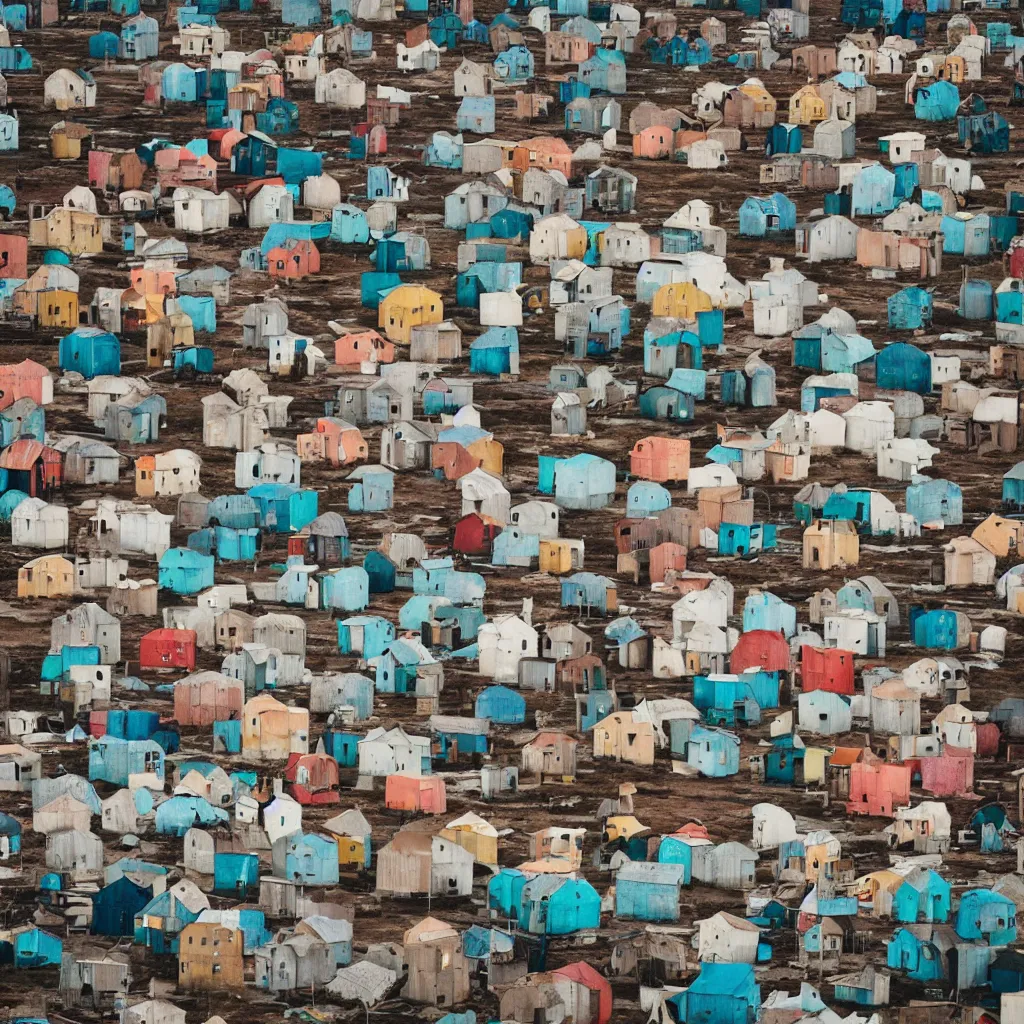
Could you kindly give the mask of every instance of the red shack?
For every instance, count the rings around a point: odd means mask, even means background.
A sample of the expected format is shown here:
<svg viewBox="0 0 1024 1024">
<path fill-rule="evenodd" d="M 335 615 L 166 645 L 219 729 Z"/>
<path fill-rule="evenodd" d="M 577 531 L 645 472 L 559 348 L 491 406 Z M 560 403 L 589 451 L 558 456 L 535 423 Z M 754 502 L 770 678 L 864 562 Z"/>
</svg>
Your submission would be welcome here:
<svg viewBox="0 0 1024 1024">
<path fill-rule="evenodd" d="M 387 808 L 405 811 L 417 811 L 428 814 L 446 814 L 446 792 L 444 780 L 438 776 L 415 777 L 396 774 L 387 776 L 385 794 L 385 804 Z"/>
<path fill-rule="evenodd" d="M 288 784 L 287 791 L 300 805 L 319 805 L 336 804 L 340 802 L 339 787 L 339 768 L 336 760 L 329 755 L 317 753 L 307 754 L 294 753 L 289 757 L 285 770 L 285 779 Z"/>
<path fill-rule="evenodd" d="M 28 279 L 27 265 L 28 249 L 28 241 L 27 236 L 16 234 L 6 234 L 0 234 L 0 279 L 12 278 L 22 280 Z"/>
<path fill-rule="evenodd" d="M 298 280 L 320 272 L 320 252 L 312 241 L 294 239 L 270 249 L 267 255 L 267 264 L 269 276 L 294 280 Z"/>
<path fill-rule="evenodd" d="M 674 542 L 666 541 L 651 548 L 649 552 L 649 575 L 651 584 L 664 582 L 666 576 L 669 571 L 682 572 L 686 570 L 687 558 L 687 547 Z"/>
<path fill-rule="evenodd" d="M 612 1015 L 613 1001 L 611 983 L 587 963 L 580 961 L 556 969 L 553 974 L 562 976 L 588 989 L 591 994 L 589 1016 L 580 1018 L 578 1024 L 608 1024 Z"/>
<path fill-rule="evenodd" d="M 821 648 L 804 645 L 801 648 L 801 687 L 804 692 L 822 690 L 848 696 L 854 695 L 854 653 L 840 648 Z"/>
<path fill-rule="evenodd" d="M 731 655 L 730 662 L 730 672 L 741 673 L 749 669 L 762 669 L 766 671 L 776 671 L 789 675 L 792 669 L 789 645 L 782 633 L 768 630 L 751 630 L 741 635 Z"/>
<path fill-rule="evenodd" d="M 166 628 L 158 628 L 142 636 L 140 643 L 139 662 L 142 669 L 180 668 L 192 671 L 195 666 L 196 643 L 197 635 L 194 630 L 186 630 Z"/>
<path fill-rule="evenodd" d="M 901 765 L 885 763 L 872 764 L 856 763 L 850 766 L 849 800 L 846 805 L 847 813 L 854 814 L 893 817 L 895 807 L 908 804 L 910 799 L 911 769 L 906 763 Z"/>
<path fill-rule="evenodd" d="M 631 462 L 631 473 L 643 479 L 662 483 L 687 480 L 690 464 L 690 440 L 658 436 L 648 436 L 637 441 L 630 454 Z"/>
<path fill-rule="evenodd" d="M 491 552 L 494 539 L 502 532 L 502 525 L 499 521 L 474 511 L 461 518 L 455 525 L 453 537 L 453 550 L 459 553 L 469 555 L 487 555 Z"/>
<path fill-rule="evenodd" d="M 63 475 L 62 453 L 31 438 L 19 438 L 0 453 L 0 468 L 9 471 L 9 488 L 25 491 L 31 497 L 41 497 L 61 486 Z"/>
<path fill-rule="evenodd" d="M 939 797 L 961 797 L 973 792 L 973 778 L 974 756 L 970 750 L 946 746 L 941 755 L 933 757 L 922 757 L 919 762 L 922 789 L 929 794 Z"/>
<path fill-rule="evenodd" d="M 442 470 L 445 480 L 456 481 L 482 465 L 482 460 L 471 453 L 459 443 L 452 441 L 434 443 L 431 447 L 431 469 L 436 470 Z"/>
<path fill-rule="evenodd" d="M 0 409 L 6 408 L 18 400 L 25 397 L 31 398 L 37 405 L 45 405 L 53 402 L 53 381 L 48 369 L 32 360 L 26 359 L 19 363 L 0 365 Z"/>
<path fill-rule="evenodd" d="M 346 331 L 338 336 L 335 341 L 334 363 L 343 367 L 358 367 L 365 363 L 370 364 L 382 363 L 386 365 L 395 361 L 395 345 L 372 329 L 356 331 Z"/>
</svg>

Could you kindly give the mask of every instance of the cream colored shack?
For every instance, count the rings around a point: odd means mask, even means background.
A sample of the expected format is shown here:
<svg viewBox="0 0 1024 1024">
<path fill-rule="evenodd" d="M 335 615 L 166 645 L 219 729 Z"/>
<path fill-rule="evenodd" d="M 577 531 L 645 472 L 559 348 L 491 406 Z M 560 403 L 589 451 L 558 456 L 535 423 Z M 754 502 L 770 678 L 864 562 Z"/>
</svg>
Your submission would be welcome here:
<svg viewBox="0 0 1024 1024">
<path fill-rule="evenodd" d="M 287 706 L 268 694 L 259 694 L 244 704 L 242 714 L 242 757 L 258 759 L 286 760 L 293 753 L 308 754 L 309 714 L 307 709 Z"/>
<path fill-rule="evenodd" d="M 650 765 L 654 764 L 655 739 L 653 725 L 649 722 L 635 721 L 631 712 L 615 712 L 594 725 L 593 740 L 595 758 L 610 758 L 642 765 Z"/>
<path fill-rule="evenodd" d="M 804 530 L 802 568 L 827 571 L 837 567 L 854 566 L 859 563 L 859 540 L 855 524 L 845 520 L 817 520 Z"/>
</svg>

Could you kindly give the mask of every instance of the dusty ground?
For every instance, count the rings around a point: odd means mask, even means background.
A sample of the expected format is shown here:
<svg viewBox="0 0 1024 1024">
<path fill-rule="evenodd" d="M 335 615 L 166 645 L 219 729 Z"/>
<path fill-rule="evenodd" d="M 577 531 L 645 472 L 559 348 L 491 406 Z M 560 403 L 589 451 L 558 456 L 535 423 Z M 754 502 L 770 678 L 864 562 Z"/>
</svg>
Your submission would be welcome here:
<svg viewBox="0 0 1024 1024">
<path fill-rule="evenodd" d="M 595 844 L 596 806 L 624 780 L 637 783 L 636 816 L 656 832 L 673 831 L 692 817 L 706 822 L 715 841 L 750 839 L 750 804 L 768 799 L 836 831 L 862 873 L 889 863 L 876 820 L 847 820 L 841 806 L 823 807 L 815 795 L 753 784 L 745 770 L 732 780 L 694 781 L 670 774 L 664 759 L 651 769 L 593 762 L 583 742 L 576 786 L 548 786 L 488 805 L 449 790 L 451 818 L 473 807 L 510 835 L 502 841 L 501 862 L 514 866 L 526 857 L 525 833 L 552 824 L 589 826 L 588 860 Z M 553 313 L 545 310 L 520 330 L 521 372 L 518 381 L 477 380 L 475 394 L 484 424 L 505 446 L 506 478 L 515 502 L 535 495 L 537 454 L 570 454 L 582 448 L 627 464 L 626 452 L 654 427 L 631 411 L 591 415 L 592 440 L 549 438 L 548 368 L 563 354 L 553 338 Z M 41 74 L 9 77 L 9 101 L 20 113 L 21 151 L 0 156 L 1 177 L 19 192 L 14 230 L 23 230 L 28 200 L 57 202 L 71 186 L 86 181 L 86 160 L 56 164 L 50 159 L 47 131 L 62 115 L 42 109 L 42 78 L 60 66 L 88 66 L 87 39 L 101 19 L 90 14 L 23 38 Z M 443 196 L 465 180 L 459 173 L 421 166 L 418 149 L 434 130 L 455 130 L 451 74 L 462 58 L 490 60 L 486 47 L 465 45 L 432 74 L 403 77 L 394 70 L 394 46 L 411 22 L 373 25 L 376 60 L 351 65 L 369 84 L 399 84 L 415 94 L 412 108 L 389 133 L 388 164 L 412 176 L 412 201 L 400 213 L 403 228 L 412 214 L 441 214 Z M 900 598 L 905 625 L 890 632 L 889 665 L 907 665 L 919 655 L 906 634 L 906 609 L 950 535 L 969 532 L 1000 503 L 1001 478 L 1015 456 L 980 458 L 943 444 L 934 470 L 964 488 L 965 526 L 900 547 L 879 539 L 863 547 L 859 573 L 878 575 Z M 637 219 L 651 232 L 686 200 L 698 196 L 720 205 L 719 221 L 734 232 L 739 203 L 760 190 L 761 132 L 749 132 L 747 153 L 731 154 L 729 168 L 714 175 L 613 154 L 608 162 L 626 165 L 639 178 Z M 728 575 L 741 602 L 748 586 L 764 585 L 800 606 L 820 587 L 842 585 L 841 576 L 802 570 L 791 498 L 798 485 L 757 488 L 758 516 L 780 524 L 780 550 L 752 561 L 723 561 L 692 550 L 688 566 Z M 92 128 L 96 145 L 125 147 L 164 135 L 182 144 L 205 133 L 200 109 L 175 105 L 163 113 L 142 107 L 136 75 L 121 68 L 98 66 L 99 106 L 76 117 Z M 16 569 L 35 553 L 0 548 L 0 641 L 14 661 L 9 707 L 50 708 L 38 691 L 38 666 L 48 646 L 49 618 L 65 609 L 62 602 L 31 605 L 16 600 Z M 376 314 L 359 306 L 359 274 L 368 267 L 368 248 L 324 244 L 321 276 L 283 290 L 295 328 L 329 341 L 328 318 L 373 328 Z M 397 479 L 395 507 L 388 516 L 346 516 L 357 553 L 375 545 L 385 530 L 420 532 L 433 550 L 444 551 L 460 505 L 455 486 L 419 473 Z M 786 340 L 764 345 L 735 311 L 727 317 L 726 354 L 707 357 L 710 368 L 733 367 L 759 347 L 777 368 L 779 411 L 728 411 L 706 402 L 684 434 L 693 440 L 694 462 L 713 444 L 716 423 L 766 426 L 784 408 L 797 406 L 803 371 L 791 368 Z M 201 398 L 219 387 L 216 380 L 181 385 L 145 367 L 143 337 L 123 339 L 123 372 L 147 376 L 168 399 L 169 427 L 159 444 L 121 449 L 130 458 L 171 447 L 201 448 Z M 1010 634 L 1003 668 L 971 673 L 972 707 L 983 710 L 1017 690 L 1022 630 L 986 589 L 967 589 L 941 597 L 979 623 L 1005 625 Z M 836 262 L 807 271 L 831 300 L 866 322 L 861 331 L 879 343 L 892 336 L 885 328 L 885 296 L 900 285 L 872 281 L 864 270 Z M 644 55 L 632 55 L 622 117 L 642 98 L 688 109 L 690 93 L 709 76 L 736 83 L 748 76 L 721 63 L 697 74 L 651 65 Z M 428 910 L 424 901 L 376 901 L 370 882 L 348 878 L 333 896 L 356 903 L 355 945 L 395 940 Z M 366 167 L 346 158 L 347 140 L 320 137 L 357 119 L 314 106 L 311 84 L 290 87 L 308 140 L 326 152 L 325 168 L 353 198 L 362 194 Z M 535 598 L 534 622 L 562 619 L 558 582 L 509 569 L 483 569 L 488 579 L 487 614 L 517 610 L 524 596 Z M 244 305 L 270 290 L 266 276 L 241 271 L 232 282 L 232 306 L 219 309 L 215 346 L 218 375 L 239 366 L 266 367 L 257 354 L 237 348 Z M 56 1001 L 56 971 L 0 972 L 0 1007 L 76 1020 L 90 1016 Z M 10 795 L 0 805 L 26 822 L 23 884 L 0 885 L 0 923 L 25 923 L 43 864 L 41 838 L 28 831 L 30 800 Z M 937 334 L 963 325 L 954 315 L 962 272 L 997 282 L 1004 276 L 999 258 L 967 261 L 947 256 L 935 287 L 936 327 L 915 344 L 942 347 Z M 616 506 L 595 513 L 563 512 L 563 536 L 585 538 L 588 570 L 616 576 L 612 525 L 622 513 L 623 483 Z M 879 112 L 858 122 L 858 157 L 875 154 L 878 135 L 918 126 L 903 101 L 903 78 L 877 78 Z M 903 490 L 875 477 L 873 460 L 838 451 L 813 461 L 811 479 L 873 486 L 903 508 Z M 429 283 L 453 303 L 457 233 L 443 231 L 438 220 L 419 221 L 431 243 L 433 267 L 405 278 Z M 329 373 L 313 380 L 276 382 L 271 391 L 295 395 L 287 437 L 309 428 L 338 383 Z M 730 271 L 741 280 L 764 273 L 769 255 L 791 255 L 791 240 L 743 241 L 729 234 Z M 257 243 L 263 232 L 237 229 L 191 242 L 195 265 L 217 262 L 233 270 L 240 248 Z M 637 607 L 639 621 L 664 635 L 670 628 L 672 599 L 619 579 L 619 604 Z M 280 1007 L 176 996 L 193 1024 L 216 1012 L 234 1022 L 280 1016 Z M 969 198 L 969 208 L 1002 211 L 1002 184 L 1017 175 L 1014 153 L 974 160 L 989 190 Z M 355 666 L 336 654 L 334 621 L 325 613 L 300 612 L 308 622 L 310 669 Z M 85 304 L 96 286 L 127 285 L 121 253 L 112 250 L 76 263 Z M 56 334 L 25 335 L 0 324 L 4 363 L 28 357 L 56 366 Z M 989 857 L 954 849 L 946 870 L 959 886 L 1014 868 L 1013 856 Z M 743 894 L 696 887 L 683 893 L 683 925 L 723 908 L 743 915 Z M 47 411 L 50 432 L 92 433 L 83 395 L 60 394 Z M 599 943 L 580 951 L 561 941 L 551 946 L 551 966 L 583 957 L 601 969 L 607 966 L 611 938 L 629 926 L 606 917 Z M 619 691 L 654 696 L 691 695 L 690 682 L 655 682 L 642 673 L 621 671 L 610 659 L 609 676 Z M 487 679 L 448 666 L 441 711 L 471 714 L 474 695 Z M 345 511 L 346 471 L 304 466 L 303 483 L 321 490 L 320 509 Z M 202 491 L 210 497 L 233 490 L 234 452 L 203 449 Z M 797 987 L 804 972 L 788 965 L 796 950 L 793 937 L 785 934 L 761 980 L 763 991 Z M 612 371 L 622 380 L 642 380 L 642 332 L 649 310 L 636 305 L 632 333 Z M 976 765 L 978 795 L 1012 801 L 1011 763 L 998 760 Z M 1013 122 L 1017 112 L 1006 108 L 1011 78 L 996 55 L 975 90 Z M 265 14 L 221 16 L 234 48 L 253 49 L 273 19 Z M 373 824 L 376 849 L 402 824 L 378 792 L 354 796 Z M 461 928 L 485 918 L 483 880 L 472 901 L 433 901 L 431 911 Z M 514 140 L 561 128 L 561 106 L 543 123 L 516 122 L 500 98 L 498 136 Z M 813 0 L 812 42 L 841 39 L 838 0 Z M 174 960 L 144 957 L 136 950 L 133 995 L 146 993 L 150 978 L 174 979 Z M 568 696 L 530 694 L 528 707 L 571 729 L 574 705 Z M 392 697 L 377 700 L 378 719 L 423 728 L 412 702 Z M 849 962 L 882 961 L 888 924 L 862 921 L 865 952 Z M 86 770 L 85 750 L 63 747 L 46 752 L 46 769 Z M 540 35 L 527 32 L 539 68 L 537 88 L 557 94 L 556 76 L 570 67 L 544 68 Z M 634 984 L 616 981 L 616 1020 L 640 1020 Z M 122 647 L 130 659 L 154 621 L 136 617 L 123 621 Z M 498 729 L 492 757 L 518 764 L 520 732 Z M 801 77 L 770 71 L 761 76 L 783 107 Z M 171 864 L 180 858 L 180 842 L 146 837 L 153 857 Z M 788 189 L 802 219 L 823 204 L 821 193 Z M 210 736 L 185 729 L 181 751 L 210 753 Z M 951 122 L 929 132 L 929 144 L 956 152 Z M 986 354 L 992 325 L 975 322 L 968 326 L 982 334 L 961 347 Z M 436 1015 L 397 1002 L 377 1010 L 376 1017 Z M 248 581 L 248 566 L 218 565 L 217 582 Z M 447 306 L 470 340 L 478 329 L 474 312 Z M 375 598 L 373 611 L 394 616 L 406 593 Z M 78 952 L 111 946 L 110 940 L 72 938 L 65 946 Z M 97 490 L 74 486 L 59 497 L 73 509 Z M 633 272 L 616 271 L 617 289 L 631 301 L 635 293 Z M 170 716 L 170 700 L 154 693 L 138 702 Z M 767 728 L 743 734 L 743 756 L 753 753 Z M 973 804 L 953 801 L 954 828 L 965 824 Z M 678 10 L 680 28 L 700 25 L 704 12 Z M 943 17 L 930 17 L 929 43 L 944 40 Z M 133 475 L 127 468 L 114 494 L 132 496 Z M 583 622 L 601 653 L 603 622 Z M 893 1005 L 921 992 L 893 983 Z M 611 879 L 588 866 L 586 874 L 602 893 Z M 220 655 L 202 651 L 198 668 L 219 668 Z M 477 1012 L 497 1012 L 492 996 L 476 995 Z M 475 11 L 486 22 L 502 8 L 490 0 Z M 154 576 L 155 565 L 135 561 L 133 576 Z M 546 280 L 546 268 L 525 267 L 532 284 Z M 743 19 L 726 12 L 731 44 Z M 176 60 L 165 26 L 161 58 Z M 305 816 L 310 826 L 333 812 L 313 810 Z M 372 456 L 377 456 L 378 430 L 368 429 Z M 269 578 L 270 557 L 262 556 L 259 578 Z M 72 538 L 86 519 L 72 511 Z M 162 511 L 174 512 L 175 500 L 156 499 Z M 150 235 L 171 234 L 169 225 L 156 225 Z M 220 187 L 239 181 L 224 170 Z M 676 504 L 693 502 L 678 489 Z M 860 734 L 839 742 L 864 743 Z"/>
</svg>

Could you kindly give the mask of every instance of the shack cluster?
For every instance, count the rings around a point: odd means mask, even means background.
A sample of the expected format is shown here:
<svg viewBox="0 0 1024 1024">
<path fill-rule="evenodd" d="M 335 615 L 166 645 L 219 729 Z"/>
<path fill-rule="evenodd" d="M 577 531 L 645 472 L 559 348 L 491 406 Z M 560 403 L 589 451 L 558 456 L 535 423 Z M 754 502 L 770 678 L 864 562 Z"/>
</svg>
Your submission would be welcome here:
<svg viewBox="0 0 1024 1024">
<path fill-rule="evenodd" d="M 225 1024 L 409 1019 L 444 1024 L 1024 1024 L 1024 960 L 1015 916 L 1024 891 L 1024 696 L 1019 668 L 1024 610 L 1024 185 L 1013 118 L 1024 101 L 1024 25 L 1015 0 L 691 0 L 664 8 L 598 0 L 335 0 L 29 1 L 0 8 L 0 784 L 0 1005 L 15 1024 Z"/>
</svg>

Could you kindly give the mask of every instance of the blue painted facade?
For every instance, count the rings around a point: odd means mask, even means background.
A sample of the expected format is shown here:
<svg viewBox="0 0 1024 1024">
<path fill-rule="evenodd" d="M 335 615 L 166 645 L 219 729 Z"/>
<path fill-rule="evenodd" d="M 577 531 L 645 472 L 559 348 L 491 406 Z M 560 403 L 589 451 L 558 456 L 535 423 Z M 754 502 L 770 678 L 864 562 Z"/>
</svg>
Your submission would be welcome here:
<svg viewBox="0 0 1024 1024">
<path fill-rule="evenodd" d="M 494 723 L 514 725 L 526 722 L 526 702 L 524 697 L 516 691 L 501 685 L 493 685 L 482 690 L 476 699 L 474 713 L 476 717 L 489 719 Z"/>
<path fill-rule="evenodd" d="M 920 394 L 928 394 L 931 390 L 931 362 L 928 354 L 911 344 L 903 342 L 895 342 L 884 347 L 875 355 L 876 386 L 881 389 L 910 391 Z"/>
<path fill-rule="evenodd" d="M 746 237 L 764 237 L 768 235 L 794 231 L 796 226 L 796 206 L 782 193 L 777 192 L 767 197 L 748 197 L 739 208 L 739 235 Z"/>
<path fill-rule="evenodd" d="M 89 781 L 104 781 L 121 787 L 128 786 L 130 774 L 152 773 L 162 780 L 164 776 L 164 751 L 160 745 L 151 740 L 126 740 L 105 735 L 89 744 Z"/>
<path fill-rule="evenodd" d="M 915 330 L 924 328 L 930 325 L 933 313 L 933 300 L 930 292 L 917 286 L 909 286 L 891 295 L 887 301 L 888 323 L 891 328 L 902 330 Z"/>
<path fill-rule="evenodd" d="M 135 930 L 134 919 L 153 898 L 152 886 L 142 887 L 124 875 L 92 895 L 93 910 L 90 930 L 90 934 L 114 937 L 128 936 L 134 938 Z"/>
<path fill-rule="evenodd" d="M 680 1024 L 753 1024 L 757 1017 L 761 1003 L 760 989 L 756 981 L 753 965 L 705 962 L 701 964 L 700 974 L 685 991 L 671 997 L 667 1001 Z"/>
<path fill-rule="evenodd" d="M 963 500 L 960 486 L 950 481 L 943 479 L 934 480 L 924 477 L 918 477 L 906 488 L 906 510 L 920 523 L 941 522 L 949 526 L 961 525 L 963 521 Z M 1004 476 L 1004 503 L 1006 490 L 1006 481 Z"/>
<path fill-rule="evenodd" d="M 630 860 L 621 866 L 615 875 L 615 918 L 653 922 L 679 920 L 679 900 L 684 868 L 679 864 Z"/>
<path fill-rule="evenodd" d="M 186 548 L 170 548 L 159 559 L 158 585 L 162 589 L 166 589 L 180 595 L 191 595 L 214 585 L 214 557 Z"/>
<path fill-rule="evenodd" d="M 59 343 L 58 363 L 62 370 L 78 372 L 88 380 L 100 375 L 119 375 L 121 366 L 120 344 L 117 338 L 111 333 L 95 327 L 79 327 L 61 339 Z"/>
<path fill-rule="evenodd" d="M 250 894 L 259 893 L 259 862 L 258 855 L 253 853 L 217 852 L 214 856 L 214 892 L 229 894 L 240 900 L 245 900 Z"/>
<path fill-rule="evenodd" d="M 930 122 L 949 120 L 956 116 L 961 101 L 959 91 L 953 83 L 943 80 L 938 80 L 918 89 L 914 101 L 915 117 L 919 120 Z"/>
</svg>

